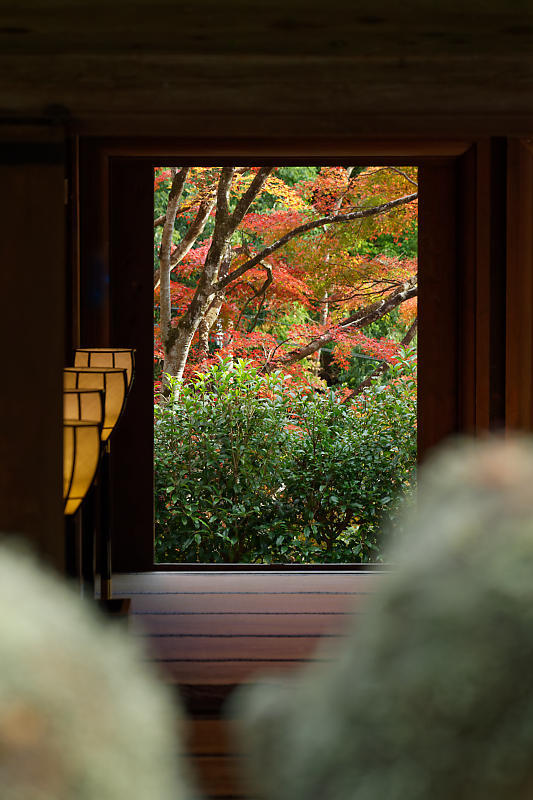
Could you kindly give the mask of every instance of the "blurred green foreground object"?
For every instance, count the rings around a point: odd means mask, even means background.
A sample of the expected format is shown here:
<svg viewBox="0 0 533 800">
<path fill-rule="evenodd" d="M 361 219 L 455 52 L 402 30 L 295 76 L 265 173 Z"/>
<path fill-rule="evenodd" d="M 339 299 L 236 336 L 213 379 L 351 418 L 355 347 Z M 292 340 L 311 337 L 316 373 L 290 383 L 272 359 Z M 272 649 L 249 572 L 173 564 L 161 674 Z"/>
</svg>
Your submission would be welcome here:
<svg viewBox="0 0 533 800">
<path fill-rule="evenodd" d="M 97 612 L 84 607 L 81 600 L 57 579 L 41 571 L 26 553 L 5 546 L 0 546 L 0 797 L 4 800 L 180 800 L 191 797 L 179 760 L 176 733 L 176 709 L 174 699 L 156 678 L 134 641 L 116 625 L 97 618 Z"/>
<path fill-rule="evenodd" d="M 280 800 L 499 800 L 533 797 L 533 443 L 512 438 L 505 441 L 459 442 L 436 456 L 422 472 L 417 504 L 404 519 L 407 533 L 388 558 L 398 568 L 382 578 L 381 589 L 371 597 L 332 663 L 310 665 L 302 676 L 283 687 L 272 685 L 243 690 L 236 704 L 247 719 L 244 738 L 250 751 L 254 796 Z"/>
</svg>

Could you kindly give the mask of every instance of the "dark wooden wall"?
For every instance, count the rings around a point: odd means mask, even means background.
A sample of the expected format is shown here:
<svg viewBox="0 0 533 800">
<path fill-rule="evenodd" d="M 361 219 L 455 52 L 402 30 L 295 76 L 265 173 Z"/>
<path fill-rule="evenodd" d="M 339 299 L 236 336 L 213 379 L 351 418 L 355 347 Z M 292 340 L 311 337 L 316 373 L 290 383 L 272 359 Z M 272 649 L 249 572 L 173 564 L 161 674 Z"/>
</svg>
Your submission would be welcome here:
<svg viewBox="0 0 533 800">
<path fill-rule="evenodd" d="M 0 324 L 1 379 L 0 404 L 0 533 L 17 534 L 32 540 L 41 555 L 62 570 L 64 557 L 61 459 L 62 455 L 61 421 L 62 417 L 62 368 L 64 360 L 65 256 L 65 149 L 61 132 L 47 127 L 20 126 L 4 129 L 5 140 L 0 148 L 0 185 L 2 216 L 2 232 L 0 236 L 1 303 Z"/>
<path fill-rule="evenodd" d="M 464 297 L 476 304 L 476 336 L 470 340 L 475 358 L 466 364 L 462 416 L 474 430 L 502 411 L 514 423 L 531 428 L 530 373 L 515 386 L 531 358 L 531 223 L 531 157 L 525 139 L 533 134 L 532 6 L 527 0 L 450 1 L 427 5 L 426 0 L 352 4 L 274 0 L 259 10 L 244 0 L 208 1 L 197 8 L 164 0 L 118 0 L 114 3 L 23 0 L 4 4 L 0 16 L 0 139 L 4 142 L 2 242 L 2 480 L 0 484 L 0 528 L 24 531 L 61 568 L 61 463 L 60 373 L 65 331 L 70 344 L 79 336 L 74 319 L 78 255 L 76 238 L 64 235 L 63 175 L 68 170 L 70 200 L 76 197 L 77 136 L 188 137 L 201 145 L 216 139 L 247 146 L 252 137 L 263 142 L 264 152 L 294 154 L 302 138 L 316 142 L 315 153 L 352 152 L 360 137 L 401 142 L 402 153 L 410 141 L 469 139 L 481 142 L 466 169 L 477 183 L 477 194 L 460 202 L 476 202 L 478 222 L 464 242 L 475 267 L 468 273 Z M 82 197 L 81 216 L 68 208 L 69 235 L 80 225 L 100 224 Z M 499 302 L 507 271 L 514 282 L 506 302 L 513 307 L 512 315 Z M 66 154 L 52 164 L 45 143 L 58 139 Z M 509 201 L 508 230 L 489 233 Z M 90 175 L 96 186 L 106 180 L 101 161 Z M 81 285 L 82 296 L 96 299 L 100 287 Z M 33 132 L 24 155 L 18 144 L 29 136 L 21 130 Z M 486 192 L 487 168 L 492 173 L 490 193 Z M 94 325 L 103 310 L 95 304 Z"/>
</svg>

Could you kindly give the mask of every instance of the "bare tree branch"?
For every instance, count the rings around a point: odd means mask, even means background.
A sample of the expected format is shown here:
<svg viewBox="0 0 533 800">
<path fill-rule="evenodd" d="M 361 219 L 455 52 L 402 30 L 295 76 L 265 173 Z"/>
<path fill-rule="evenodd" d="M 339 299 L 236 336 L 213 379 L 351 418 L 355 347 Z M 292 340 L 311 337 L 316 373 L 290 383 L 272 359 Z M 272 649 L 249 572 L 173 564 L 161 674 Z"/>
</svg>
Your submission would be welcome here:
<svg viewBox="0 0 533 800">
<path fill-rule="evenodd" d="M 160 293 L 160 329 L 163 342 L 167 339 L 171 323 L 170 275 L 170 256 L 172 245 L 172 238 L 177 207 L 182 194 L 190 167 L 184 167 L 179 170 L 172 169 L 173 178 L 168 201 L 159 253 L 160 275 L 161 286 Z"/>
<path fill-rule="evenodd" d="M 176 217 L 177 217 L 194 208 L 203 202 L 216 194 L 216 190 L 210 190 L 197 196 L 190 202 L 177 208 L 176 213 Z M 164 214 L 154 219 L 154 228 L 164 225 L 165 216 Z"/>
<path fill-rule="evenodd" d="M 266 291 L 273 281 L 272 266 L 266 263 L 262 263 L 261 266 L 265 269 L 267 276 L 261 287 L 258 290 L 251 286 L 253 293 L 243 307 L 235 324 L 235 330 L 237 330 L 241 320 L 251 302 L 258 297 L 262 298 L 257 312 L 253 321 L 248 328 L 248 332 L 250 332 L 254 329 L 261 310 L 264 304 L 265 300 Z"/>
<path fill-rule="evenodd" d="M 313 301 L 320 305 L 326 303 L 326 304 L 335 305 L 352 300 L 356 298 L 371 297 L 376 297 L 384 294 L 393 288 L 402 285 L 401 279 L 376 279 L 373 281 L 367 281 L 368 287 L 367 291 L 355 291 L 347 295 L 341 295 L 331 294 L 327 300 L 319 299 Z M 358 289 L 362 289 L 366 284 L 362 284 Z"/>
<path fill-rule="evenodd" d="M 418 187 L 418 182 L 413 179 L 404 171 L 396 167 L 388 167 L 388 169 L 395 172 L 400 175 L 406 180 L 413 185 L 417 187 Z"/>
<path fill-rule="evenodd" d="M 185 204 L 176 209 L 176 215 L 178 216 L 192 209 L 196 206 L 203 202 L 208 201 L 212 198 L 216 197 L 216 193 L 218 184 L 218 180 L 213 182 L 213 183 L 206 187 Z M 163 214 L 155 218 L 153 224 L 155 228 L 163 225 L 167 215 Z M 248 168 L 246 167 L 242 167 L 234 169 L 234 174 L 243 174 Z"/>
<path fill-rule="evenodd" d="M 230 240 L 231 236 L 229 204 L 231 187 L 235 170 L 233 166 L 222 168 L 217 190 L 215 223 L 210 246 L 204 265 L 203 271 L 194 296 L 192 302 L 194 309 L 190 306 L 186 315 L 197 317 L 200 309 L 204 310 L 211 302 L 216 293 L 214 282 L 218 280 L 220 263 L 230 258 Z"/>
<path fill-rule="evenodd" d="M 386 362 L 382 362 L 377 368 L 343 399 L 342 404 L 346 403 L 352 400 L 356 396 L 360 394 L 363 390 L 369 387 L 375 379 L 389 370 L 389 364 Z M 401 341 L 401 345 L 405 348 L 409 346 L 417 332 L 417 319 L 416 317 L 412 324 Z"/>
<path fill-rule="evenodd" d="M 418 197 L 417 192 L 367 209 L 362 209 L 344 214 L 332 214 L 301 225 L 293 229 L 232 272 L 227 275 L 224 279 L 220 280 L 214 288 L 217 292 L 223 290 L 232 282 L 240 277 L 274 252 L 283 246 L 295 237 L 316 228 L 335 223 L 344 223 L 373 216 L 384 214 L 399 206 L 412 202 Z"/>
<path fill-rule="evenodd" d="M 374 168 L 371 172 L 365 171 L 353 177 L 351 180 L 352 183 L 356 183 L 360 178 L 366 178 L 370 176 L 373 176 L 381 172 L 393 171 L 405 178 L 409 182 L 414 185 L 418 187 L 418 183 L 408 175 L 405 171 L 393 166 L 387 166 L 385 167 L 378 167 Z"/>
<path fill-rule="evenodd" d="M 342 205 L 343 201 L 349 192 L 352 180 L 352 176 L 355 166 L 350 166 L 345 168 L 346 175 L 347 179 L 347 185 L 344 191 L 339 197 L 335 203 L 334 208 L 334 213 L 339 213 Z"/>
<path fill-rule="evenodd" d="M 191 249 L 198 237 L 203 231 L 214 206 L 215 198 L 201 202 L 196 216 L 190 225 L 183 238 L 170 254 L 170 270 L 174 269 Z M 157 269 L 154 274 L 154 289 L 156 289 L 160 281 L 160 269 Z"/>
<path fill-rule="evenodd" d="M 182 239 L 171 254 L 171 269 L 175 268 L 190 250 L 198 237 L 203 231 L 215 204 L 215 198 L 204 201 L 199 206 L 197 214 Z"/>
<path fill-rule="evenodd" d="M 327 343 L 334 340 L 338 334 L 351 328 L 356 329 L 363 328 L 381 318 L 405 301 L 417 295 L 417 280 L 416 276 L 403 283 L 400 287 L 393 290 L 387 297 L 361 309 L 343 320 L 334 327 L 325 332 L 308 343 L 293 350 L 277 359 L 277 364 L 287 366 L 297 362 L 317 351 Z M 271 363 L 267 371 L 271 371 L 274 367 Z"/>
<path fill-rule="evenodd" d="M 216 304 L 220 310 L 224 295 L 224 288 L 221 284 L 225 279 L 231 263 L 232 252 L 231 245 L 231 236 L 255 197 L 260 191 L 273 168 L 261 168 L 248 189 L 240 199 L 234 212 L 230 215 L 230 192 L 236 168 L 230 166 L 222 168 L 217 191 L 217 203 L 214 229 L 210 246 L 196 290 L 187 310 L 174 329 L 169 331 L 166 347 L 170 348 L 182 337 L 189 347 L 194 333 L 200 324 L 203 316 L 216 297 Z M 183 331 L 188 331 L 186 338 Z"/>
<path fill-rule="evenodd" d="M 176 217 L 177 217 L 194 208 L 204 202 L 216 196 L 216 188 L 212 188 L 197 196 L 190 202 L 177 208 L 176 213 Z M 164 224 L 165 218 L 164 214 L 154 219 L 154 228 L 158 227 Z"/>
<path fill-rule="evenodd" d="M 248 333 L 252 333 L 258 323 L 258 321 L 266 300 L 266 292 L 268 288 L 272 282 L 272 273 L 270 272 L 267 277 L 265 281 L 258 294 L 261 298 L 256 314 L 254 318 L 250 323 L 248 327 Z"/>
<path fill-rule="evenodd" d="M 270 365 L 276 352 L 285 345 L 293 343 L 293 340 L 287 339 L 279 342 L 268 354 L 267 359 L 265 363 L 262 368 L 262 372 L 270 372 L 277 367 L 270 367 Z"/>
<path fill-rule="evenodd" d="M 231 217 L 230 224 L 232 232 L 239 226 L 254 200 L 261 191 L 268 178 L 273 171 L 274 167 L 261 167 L 256 174 L 250 185 L 239 200 Z"/>
</svg>

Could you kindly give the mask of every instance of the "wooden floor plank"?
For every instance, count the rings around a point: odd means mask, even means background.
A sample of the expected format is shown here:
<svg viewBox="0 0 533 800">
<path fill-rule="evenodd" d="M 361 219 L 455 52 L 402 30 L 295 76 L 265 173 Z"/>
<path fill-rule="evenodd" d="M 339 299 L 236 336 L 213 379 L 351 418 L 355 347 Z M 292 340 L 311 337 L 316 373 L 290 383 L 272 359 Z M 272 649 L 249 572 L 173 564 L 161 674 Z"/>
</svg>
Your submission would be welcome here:
<svg viewBox="0 0 533 800">
<path fill-rule="evenodd" d="M 295 634 L 310 636 L 331 635 L 343 635 L 352 622 L 354 616 L 358 616 L 356 611 L 353 615 L 348 613 L 310 614 L 231 614 L 225 615 L 195 614 L 145 615 L 138 613 L 131 616 L 129 623 L 131 632 L 140 634 L 209 635 L 245 635 L 284 636 Z"/>
<path fill-rule="evenodd" d="M 327 649 L 334 653 L 334 643 L 338 644 L 338 640 L 321 640 L 317 637 L 305 637 L 295 636 L 281 639 L 277 637 L 198 637 L 186 638 L 164 636 L 166 637 L 147 637 L 143 640 L 147 651 L 153 658 L 168 660 L 186 658 L 190 660 L 210 660 L 230 659 L 237 660 L 250 659 L 254 660 L 285 659 L 305 659 L 313 657 L 320 641 L 321 654 Z"/>
<path fill-rule="evenodd" d="M 371 593 L 353 594 L 322 594 L 318 593 L 304 594 L 183 594 L 141 595 L 132 597 L 132 613 L 155 613 L 162 614 L 191 612 L 207 614 L 236 613 L 299 613 L 352 612 L 358 609 Z M 114 593 L 114 597 L 120 597 L 119 593 Z"/>
<path fill-rule="evenodd" d="M 210 660 L 202 661 L 198 660 L 164 661 L 160 659 L 152 659 L 164 681 L 173 684 L 203 685 L 208 684 L 213 686 L 224 685 L 236 685 L 240 683 L 254 681 L 261 677 L 270 680 L 300 668 L 306 664 L 310 659 L 295 660 L 291 659 L 254 660 L 248 659 L 238 661 L 234 659 L 224 660 Z"/>
</svg>

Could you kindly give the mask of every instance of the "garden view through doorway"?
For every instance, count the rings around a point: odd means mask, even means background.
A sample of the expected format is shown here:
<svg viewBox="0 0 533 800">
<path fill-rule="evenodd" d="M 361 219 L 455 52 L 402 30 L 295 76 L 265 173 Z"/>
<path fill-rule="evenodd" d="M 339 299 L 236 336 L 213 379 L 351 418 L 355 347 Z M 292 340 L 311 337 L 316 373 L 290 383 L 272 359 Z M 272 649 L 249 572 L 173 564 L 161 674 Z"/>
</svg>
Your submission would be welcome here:
<svg viewBox="0 0 533 800">
<path fill-rule="evenodd" d="M 384 544 L 383 521 L 394 518 L 399 505 L 413 488 L 416 456 L 417 210 L 417 168 L 410 166 L 206 166 L 159 167 L 154 170 L 154 232 L 155 556 L 158 563 L 301 564 L 379 562 Z"/>
</svg>

